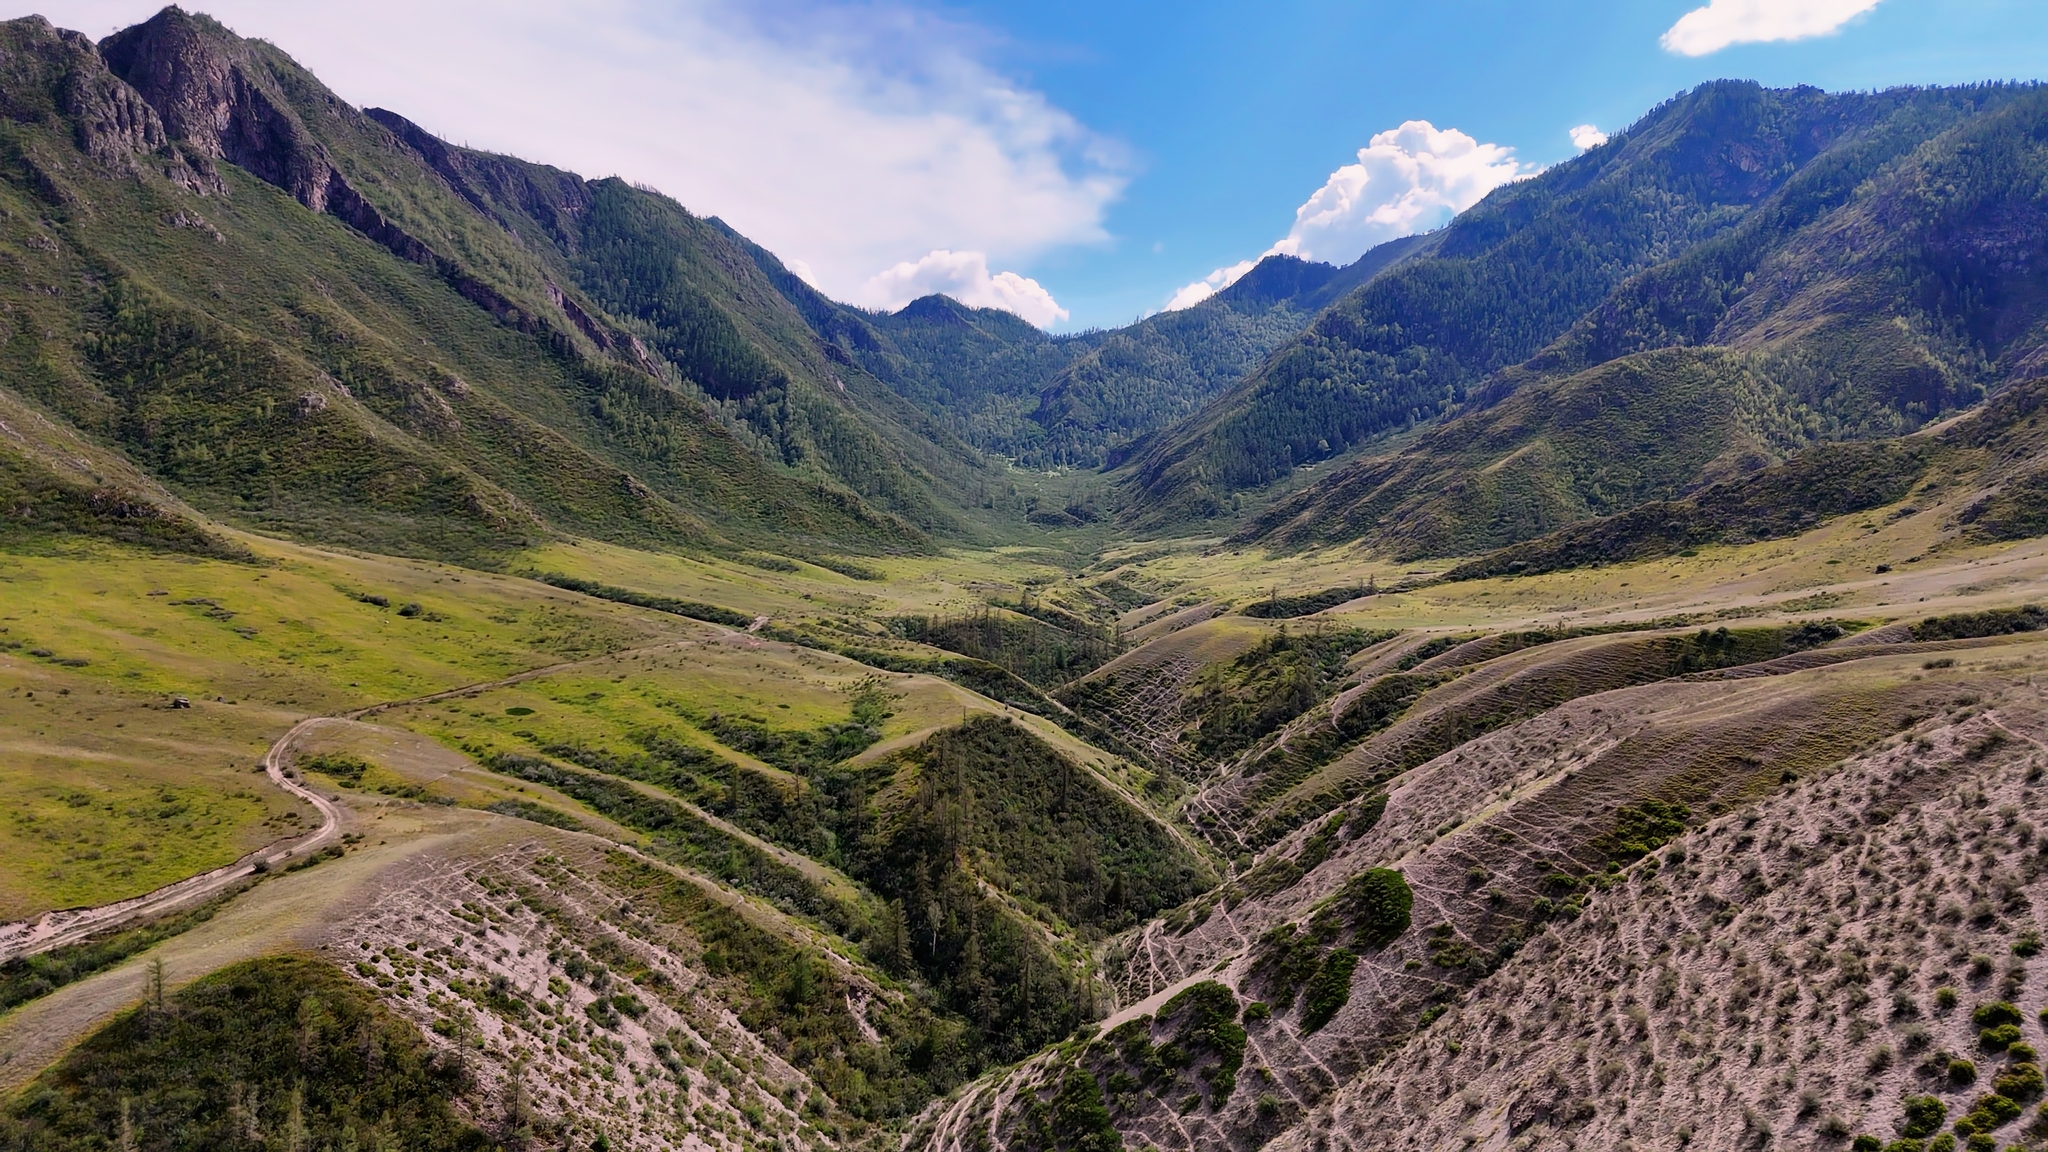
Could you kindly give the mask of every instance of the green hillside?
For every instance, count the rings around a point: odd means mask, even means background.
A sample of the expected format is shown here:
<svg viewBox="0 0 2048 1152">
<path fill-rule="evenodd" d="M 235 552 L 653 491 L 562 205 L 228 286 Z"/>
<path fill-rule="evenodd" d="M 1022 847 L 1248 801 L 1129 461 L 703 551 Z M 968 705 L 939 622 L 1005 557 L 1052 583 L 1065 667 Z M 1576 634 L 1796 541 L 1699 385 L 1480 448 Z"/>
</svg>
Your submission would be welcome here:
<svg viewBox="0 0 2048 1152">
<path fill-rule="evenodd" d="M 1228 514 L 1235 496 L 1384 435 L 1495 402 L 1521 382 L 1514 374 L 1488 379 L 1537 355 L 1608 300 L 1624 319 L 1643 309 L 1627 303 L 1665 267 L 1718 240 L 1717 252 L 1747 244 L 1754 257 L 1774 253 L 1904 154 L 1965 121 L 1997 133 L 1995 109 L 2027 98 L 2026 89 L 1994 87 L 1835 95 L 1813 89 L 1771 90 L 1747 83 L 1715 82 L 1668 102 L 1604 146 L 1529 179 L 1498 190 L 1434 237 L 1430 251 L 1343 298 L 1246 381 L 1198 417 L 1167 433 L 1135 460 L 1125 483 L 1127 519 L 1145 527 Z M 1904 420 L 1917 420 L 1971 397 L 1962 383 L 1931 390 L 1924 384 L 1898 405 L 1919 404 Z M 1866 403 L 1843 408 L 1839 419 L 1899 428 Z"/>
<path fill-rule="evenodd" d="M 1271 350 L 1296 334 L 1334 299 L 1416 250 L 1421 237 L 1390 242 L 1343 269 L 1281 255 L 1268 258 L 1232 286 L 1191 308 L 1147 317 L 1121 329 L 1051 336 L 1006 311 L 969 307 L 944 296 L 927 296 L 893 313 L 870 312 L 831 301 L 789 271 L 773 254 L 732 234 L 813 329 L 827 358 L 867 372 L 922 409 L 930 419 L 976 447 L 1031 469 L 1093 468 L 1122 461 L 1147 437 L 1191 415 L 1260 364 Z"/>
<path fill-rule="evenodd" d="M 1915 103 L 1801 170 L 1729 233 L 1627 281 L 1544 352 L 1491 378 L 1466 399 L 1466 412 L 1392 455 L 1354 464 L 1267 510 L 1246 534 L 1291 544 L 1367 537 L 1400 556 L 1469 555 L 1750 472 L 1815 442 L 1893 437 L 1976 402 L 1989 390 L 2038 370 L 2048 339 L 2040 272 L 2016 235 L 2044 212 L 2042 126 L 2048 123 L 2048 92 L 1978 88 L 1953 96 L 1991 106 L 1928 138 L 1926 130 L 1957 120 L 1958 109 Z"/>
<path fill-rule="evenodd" d="M 516 217 L 442 178 L 424 150 L 342 103 L 272 46 L 239 39 L 212 21 L 172 9 L 109 40 L 103 54 L 33 18 L 9 24 L 1 239 L 24 274 L 7 278 L 6 386 L 14 396 L 132 459 L 180 499 L 235 524 L 380 551 L 482 559 L 530 544 L 560 527 L 624 543 L 723 551 L 750 543 L 794 550 L 923 548 L 929 530 L 961 531 L 961 512 L 988 483 L 981 459 L 865 375 L 834 383 L 799 321 L 716 230 L 658 195 L 507 162 L 536 194 Z M 578 226 L 537 245 L 532 219 L 554 207 Z"/>
</svg>

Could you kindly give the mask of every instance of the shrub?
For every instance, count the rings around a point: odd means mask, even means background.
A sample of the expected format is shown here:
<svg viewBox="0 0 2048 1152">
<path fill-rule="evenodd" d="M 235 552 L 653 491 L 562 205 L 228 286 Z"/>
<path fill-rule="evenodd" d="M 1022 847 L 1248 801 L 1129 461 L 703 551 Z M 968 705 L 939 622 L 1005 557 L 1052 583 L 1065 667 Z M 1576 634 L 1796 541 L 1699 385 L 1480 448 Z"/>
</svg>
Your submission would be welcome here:
<svg viewBox="0 0 2048 1152">
<path fill-rule="evenodd" d="M 1904 1120 L 1900 1130 L 1902 1136 L 1910 1138 L 1927 1137 L 1939 1131 L 1947 1115 L 1947 1107 L 1939 1098 L 1929 1095 L 1907 1097 L 1904 1103 Z"/>
<path fill-rule="evenodd" d="M 1951 1060 L 1948 1066 L 1948 1076 L 1951 1082 L 1958 1085 L 1967 1085 L 1975 1082 L 1977 1075 L 1977 1070 L 1974 1062 L 1960 1058 Z"/>
<path fill-rule="evenodd" d="M 2044 1081 L 2042 1070 L 2036 1063 L 2023 1062 L 2010 1065 L 1994 1082 L 1994 1091 L 2000 1096 L 2017 1101 L 2025 1101 L 2040 1097 L 2048 1086 Z"/>
<path fill-rule="evenodd" d="M 2042 939 L 2040 933 L 2032 930 L 2021 933 L 2011 946 L 2014 954 L 2023 958 L 2029 958 L 2038 954 L 2042 947 Z"/>
<path fill-rule="evenodd" d="M 1883 1152 L 1883 1142 L 1877 1137 L 1866 1133 L 1855 1137 L 1851 1144 L 1851 1152 Z"/>
<path fill-rule="evenodd" d="M 1953 1134 L 1947 1133 L 1941 1133 L 1932 1138 L 1928 1145 L 1928 1152 L 1955 1152 L 1956 1140 Z"/>
<path fill-rule="evenodd" d="M 1120 1152 L 1123 1146 L 1120 1135 L 1113 1125 L 1098 1084 L 1092 1075 L 1077 1067 L 1069 1067 L 1050 1105 L 1050 1144 L 1064 1152 Z"/>
<path fill-rule="evenodd" d="M 2018 1027 L 2012 1024 L 2001 1024 L 1995 1027 L 1986 1028 L 1980 1032 L 1980 1043 L 1987 1051 L 2003 1051 L 2019 1040 L 2021 1035 Z"/>
<path fill-rule="evenodd" d="M 1244 1008 L 1243 1017 L 1246 1021 L 1263 1020 L 1270 1018 L 1272 1014 L 1272 1008 L 1263 1001 L 1253 1001 Z"/>
<path fill-rule="evenodd" d="M 2038 1057 L 2036 1049 L 2030 1044 L 2022 1042 L 2011 1045 L 2007 1050 L 2008 1057 L 2015 1062 L 2032 1063 L 2038 1063 Z"/>
<path fill-rule="evenodd" d="M 1955 988 L 1948 986 L 1944 986 L 1936 989 L 1935 994 L 1935 1001 L 1938 1009 L 1945 1011 L 1954 1008 L 1958 1001 L 1958 995 Z M 2044 1009 L 2044 1015 L 2048 1015 L 2048 1009 Z"/>
<path fill-rule="evenodd" d="M 1339 892 L 1333 906 L 1351 922 L 1357 944 L 1361 947 L 1375 949 L 1386 947 L 1410 927 L 1413 896 L 1404 876 L 1397 869 L 1373 868 L 1349 880 Z"/>
<path fill-rule="evenodd" d="M 1303 1033 L 1313 1033 L 1329 1022 L 1348 1001 L 1352 976 L 1358 961 L 1357 955 L 1346 948 L 1338 948 L 1326 955 L 1314 976 L 1310 978 L 1304 996 L 1301 1023 Z"/>
<path fill-rule="evenodd" d="M 2011 1003 L 2002 1001 L 1983 1004 L 1975 1009 L 1972 1015 L 1973 1023 L 1982 1030 L 2002 1025 L 2018 1025 L 2022 1019 L 2020 1012 Z"/>
<path fill-rule="evenodd" d="M 1925 1152 L 1925 1141 L 1917 1138 L 1906 1138 L 1902 1137 L 1884 1146 L 1883 1152 Z"/>
</svg>

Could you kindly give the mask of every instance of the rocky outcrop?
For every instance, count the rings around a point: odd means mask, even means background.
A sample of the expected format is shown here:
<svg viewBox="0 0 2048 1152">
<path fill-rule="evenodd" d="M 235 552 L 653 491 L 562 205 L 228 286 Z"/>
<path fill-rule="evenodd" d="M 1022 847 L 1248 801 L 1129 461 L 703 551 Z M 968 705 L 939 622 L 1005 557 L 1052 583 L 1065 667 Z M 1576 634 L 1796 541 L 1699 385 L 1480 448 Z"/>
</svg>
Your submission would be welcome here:
<svg viewBox="0 0 2048 1152">
<path fill-rule="evenodd" d="M 335 217 L 408 262 L 431 268 L 466 298 L 512 328 L 547 337 L 564 349 L 574 348 L 566 333 L 398 224 L 362 194 L 346 176 L 287 95 L 279 70 L 294 71 L 288 60 L 270 60 L 268 46 L 243 39 L 211 18 L 170 6 L 148 21 L 111 35 L 97 46 L 110 82 L 127 91 L 161 137 L 169 136 L 198 158 L 228 162 L 285 191 L 309 209 Z M 564 306 L 565 317 L 586 334 L 602 332 L 588 316 Z M 363 115 L 321 90 L 339 115 L 359 118 Z M 77 37 L 85 51 L 93 45 Z M 606 348 L 611 342 L 591 337 Z"/>
<path fill-rule="evenodd" d="M 208 17 L 189 15 L 173 5 L 147 22 L 111 35 L 98 47 L 108 69 L 162 119 L 162 130 L 200 156 L 232 163 L 285 190 L 314 211 L 326 211 L 332 184 L 338 175 L 323 149 L 278 92 L 276 78 L 256 60 L 238 37 Z"/>
</svg>

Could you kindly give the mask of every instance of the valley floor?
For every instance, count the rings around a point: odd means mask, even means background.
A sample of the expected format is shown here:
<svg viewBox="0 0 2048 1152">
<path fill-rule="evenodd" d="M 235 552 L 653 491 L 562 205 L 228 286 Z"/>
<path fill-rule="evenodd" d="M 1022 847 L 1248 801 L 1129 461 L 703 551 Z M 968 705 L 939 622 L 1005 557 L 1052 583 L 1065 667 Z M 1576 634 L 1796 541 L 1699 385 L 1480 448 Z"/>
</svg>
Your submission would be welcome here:
<svg viewBox="0 0 2048 1152">
<path fill-rule="evenodd" d="M 1049 554 L 996 551 L 881 561 L 861 578 L 559 543 L 505 567 L 546 580 L 244 539 L 253 563 L 57 540 L 0 554 L 0 771 L 8 962 L 0 967 L 0 1089 L 17 1094 L 4 1123 L 64 1148 L 55 1100 L 77 1098 L 103 1125 L 170 1123 L 177 1106 L 147 1082 L 97 1083 L 65 1054 L 136 1013 L 195 1013 L 217 971 L 317 957 L 462 1069 L 448 1106 L 485 1141 L 509 1146 L 1054 1148 L 1455 1147 L 1729 1148 L 1902 1138 L 1909 1100 L 2009 1143 L 2031 1139 L 2038 1075 L 2042 816 L 2045 541 L 1975 548 L 1945 543 L 1938 511 L 1840 519 L 1797 538 L 1575 572 L 1455 583 L 1340 551 L 1275 556 L 1191 545 L 1130 548 L 1076 572 Z M 68 909 L 117 903 L 241 859 L 231 884 L 57 938 Z M 340 813 L 332 848 L 308 843 L 322 814 L 261 774 L 268 747 L 280 768 Z M 1095 625 L 1108 640 L 1081 666 L 1045 646 Z M 286 1087 L 248 1113 L 267 1132 L 285 1123 Z M 976 1026 L 999 1013 L 1026 1048 Z"/>
</svg>

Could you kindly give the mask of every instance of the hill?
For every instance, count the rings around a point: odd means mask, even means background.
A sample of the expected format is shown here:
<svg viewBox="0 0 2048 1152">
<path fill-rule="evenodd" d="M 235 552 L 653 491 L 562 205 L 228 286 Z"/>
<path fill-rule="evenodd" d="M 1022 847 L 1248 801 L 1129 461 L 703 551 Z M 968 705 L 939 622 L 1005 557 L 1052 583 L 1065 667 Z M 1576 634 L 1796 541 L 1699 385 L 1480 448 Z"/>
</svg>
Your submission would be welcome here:
<svg viewBox="0 0 2048 1152">
<path fill-rule="evenodd" d="M 981 458 L 863 372 L 833 369 L 796 315 L 722 231 L 655 194 L 500 158 L 457 153 L 399 120 L 356 112 L 275 49 L 173 8 L 96 46 L 34 18 L 7 25 L 8 241 L 21 274 L 9 279 L 11 392 L 135 464 L 194 506 L 241 524 L 378 550 L 472 557 L 500 554 L 564 526 L 618 541 L 714 549 L 766 543 L 799 550 L 923 547 L 930 531 L 964 531 L 993 483 Z"/>
<path fill-rule="evenodd" d="M 2008 87 L 1831 94 L 1717 81 L 1667 103 L 1607 144 L 1539 175 L 1501 188 L 1434 237 L 1426 258 L 1414 259 L 1335 304 L 1254 375 L 1134 460 L 1125 482 L 1127 519 L 1143 527 L 1228 514 L 1234 497 L 1380 437 L 1461 413 L 1487 411 L 1541 381 L 1583 393 L 1645 387 L 1595 378 L 1568 381 L 1630 353 L 1731 342 L 1753 353 L 1780 351 L 1790 362 L 1760 370 L 1773 386 L 1750 398 L 1743 373 L 1710 358 L 1664 357 L 1648 372 L 1677 374 L 1673 391 L 1697 391 L 1690 377 L 1716 377 L 1715 448 L 1704 459 L 1783 452 L 1783 438 L 1893 434 L 1972 400 L 2013 365 L 1967 354 L 1937 318 L 1942 275 L 1964 274 L 1961 263 L 1920 281 L 1912 294 L 1889 287 L 1884 260 L 1962 251 L 1997 228 L 1958 201 L 1927 218 L 1926 243 L 1852 254 L 1826 240 L 1855 220 L 1888 219 L 1953 165 L 1971 167 L 1978 141 L 2004 140 L 2004 155 L 2023 156 L 2038 91 Z M 1274 511 L 1254 531 L 1277 538 L 1356 536 L 1385 511 L 1377 505 L 1344 519 L 1387 466 L 1377 463 Z M 1494 415 L 1502 448 L 1489 463 L 1543 437 L 1544 415 Z M 1639 500 L 1631 479 L 1612 483 L 1612 497 L 1588 477 L 1560 477 L 1564 501 Z M 1975 169 L 1986 182 L 1965 195 L 1976 208 L 2017 191 L 1999 188 L 2005 161 Z M 1536 483 L 1582 463 L 1538 464 Z M 1651 420 L 1695 417 L 1679 410 L 1651 412 Z M 1896 316 L 1910 336 L 1879 331 Z M 1630 325 L 1661 316 L 1655 335 Z M 1776 408 L 1795 403 L 1790 430 Z"/>
</svg>

